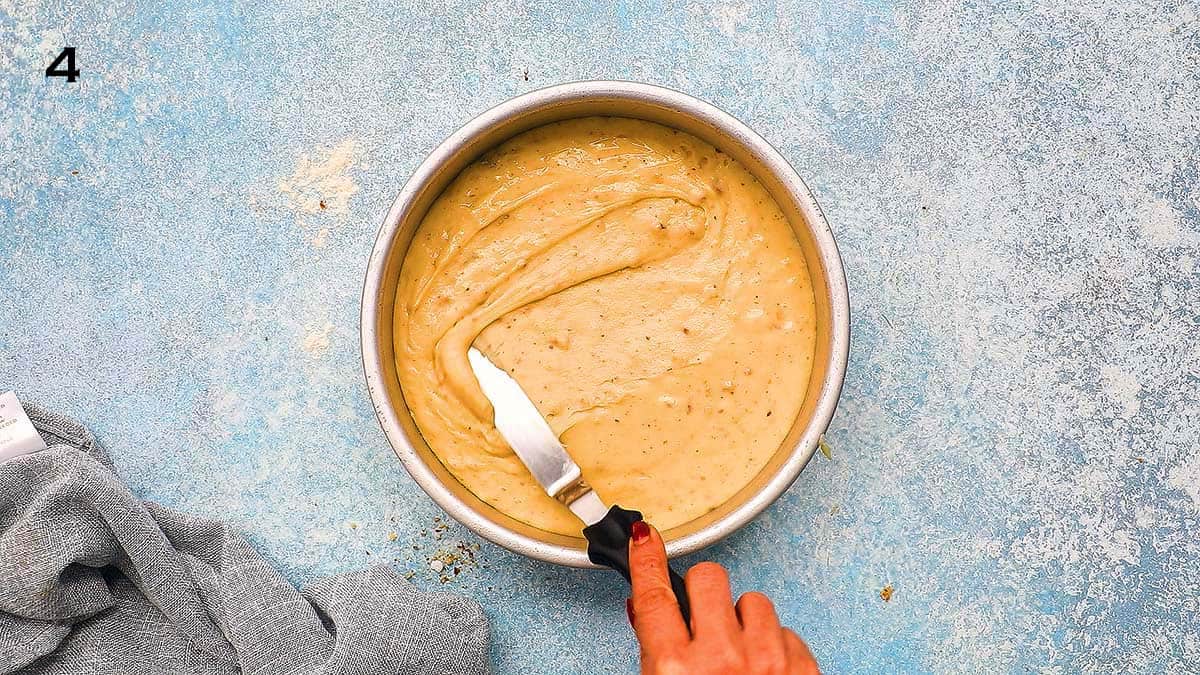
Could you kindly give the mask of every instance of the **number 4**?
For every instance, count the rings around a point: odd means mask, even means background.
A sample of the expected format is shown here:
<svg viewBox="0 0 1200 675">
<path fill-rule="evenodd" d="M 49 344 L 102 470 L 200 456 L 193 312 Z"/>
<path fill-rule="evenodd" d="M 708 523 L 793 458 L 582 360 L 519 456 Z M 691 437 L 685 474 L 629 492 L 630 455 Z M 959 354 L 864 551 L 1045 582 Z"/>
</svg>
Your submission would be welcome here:
<svg viewBox="0 0 1200 675">
<path fill-rule="evenodd" d="M 81 71 L 75 67 L 75 47 L 65 47 L 45 70 L 45 77 L 65 77 L 68 82 L 76 82 Z M 66 59 L 66 69 L 62 70 L 57 67 Z"/>
</svg>

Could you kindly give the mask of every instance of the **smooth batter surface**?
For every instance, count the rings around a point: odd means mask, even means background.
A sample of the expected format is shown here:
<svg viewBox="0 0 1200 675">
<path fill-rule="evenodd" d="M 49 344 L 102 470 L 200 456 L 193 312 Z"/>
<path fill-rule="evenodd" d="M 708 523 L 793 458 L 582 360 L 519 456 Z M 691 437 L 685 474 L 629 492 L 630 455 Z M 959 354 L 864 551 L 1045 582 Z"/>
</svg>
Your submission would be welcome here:
<svg viewBox="0 0 1200 675">
<path fill-rule="evenodd" d="M 801 408 L 812 364 L 815 321 L 811 283 L 799 244 L 778 206 L 743 166 L 693 135 L 632 119 L 592 117 L 551 124 L 517 136 L 468 167 L 435 202 L 418 229 L 404 263 L 397 298 L 395 335 L 398 372 L 406 400 L 428 445 L 468 489 L 503 512 L 540 528 L 577 535 L 582 525 L 538 486 L 495 430 L 490 406 L 471 373 L 466 354 L 472 342 L 519 381 L 604 500 L 640 510 L 661 529 L 675 527 L 714 509 L 748 483 L 778 448 Z"/>
</svg>

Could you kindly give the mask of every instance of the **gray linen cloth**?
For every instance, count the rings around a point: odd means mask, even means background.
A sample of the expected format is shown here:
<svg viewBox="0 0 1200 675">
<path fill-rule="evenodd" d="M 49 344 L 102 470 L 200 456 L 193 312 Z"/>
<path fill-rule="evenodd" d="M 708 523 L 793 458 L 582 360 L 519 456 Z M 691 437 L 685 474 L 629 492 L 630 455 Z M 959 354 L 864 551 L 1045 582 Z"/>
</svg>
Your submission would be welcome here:
<svg viewBox="0 0 1200 675">
<path fill-rule="evenodd" d="M 85 428 L 71 420 L 26 403 L 27 413 L 50 448 L 0 463 L 0 673 L 257 674 L 431 674 L 488 673 L 488 623 L 478 603 L 449 594 L 420 592 L 389 567 L 381 566 L 320 580 L 297 592 L 238 533 L 219 521 L 193 517 L 137 499 L 114 473 L 106 453 Z"/>
</svg>

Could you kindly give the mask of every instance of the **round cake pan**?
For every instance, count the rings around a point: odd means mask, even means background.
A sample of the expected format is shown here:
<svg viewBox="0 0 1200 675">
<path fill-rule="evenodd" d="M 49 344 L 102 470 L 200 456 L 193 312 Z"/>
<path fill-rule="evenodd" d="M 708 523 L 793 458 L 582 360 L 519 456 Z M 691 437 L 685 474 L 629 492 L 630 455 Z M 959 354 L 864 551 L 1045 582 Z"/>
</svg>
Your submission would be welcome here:
<svg viewBox="0 0 1200 675">
<path fill-rule="evenodd" d="M 461 485 L 430 450 L 412 419 L 397 377 L 393 345 L 394 300 L 401 266 L 414 231 L 433 201 L 465 167 L 495 145 L 535 127 L 564 119 L 598 115 L 637 118 L 662 124 L 696 135 L 744 164 L 766 188 L 787 215 L 804 252 L 814 288 L 817 317 L 817 336 L 812 374 L 806 385 L 806 399 L 785 441 L 756 478 L 726 502 L 701 518 L 664 532 L 669 556 L 687 554 L 720 540 L 759 514 L 790 486 L 810 460 L 835 411 L 845 373 L 849 346 L 849 301 L 842 263 L 832 232 L 809 188 L 776 149 L 736 118 L 696 98 L 658 86 L 620 81 L 587 81 L 557 85 L 524 94 L 484 112 L 451 135 L 422 162 L 400 192 L 380 228 L 367 268 L 361 306 L 361 347 L 366 381 L 378 419 L 393 449 L 415 481 L 445 511 L 479 535 L 514 552 L 556 564 L 590 568 L 584 539 L 547 532 L 516 520 L 486 504 Z"/>
</svg>

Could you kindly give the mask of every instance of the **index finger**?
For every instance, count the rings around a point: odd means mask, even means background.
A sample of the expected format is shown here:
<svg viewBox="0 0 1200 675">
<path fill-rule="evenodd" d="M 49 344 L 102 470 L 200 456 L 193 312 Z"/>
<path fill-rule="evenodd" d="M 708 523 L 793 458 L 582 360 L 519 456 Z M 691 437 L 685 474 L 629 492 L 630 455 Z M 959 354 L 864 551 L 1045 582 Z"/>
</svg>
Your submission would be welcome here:
<svg viewBox="0 0 1200 675">
<path fill-rule="evenodd" d="M 690 634 L 684 622 L 669 580 L 667 559 L 664 544 L 658 532 L 643 521 L 634 524 L 634 534 L 629 543 L 629 563 L 632 591 L 633 625 L 644 654 L 654 654 L 690 641 Z"/>
</svg>

